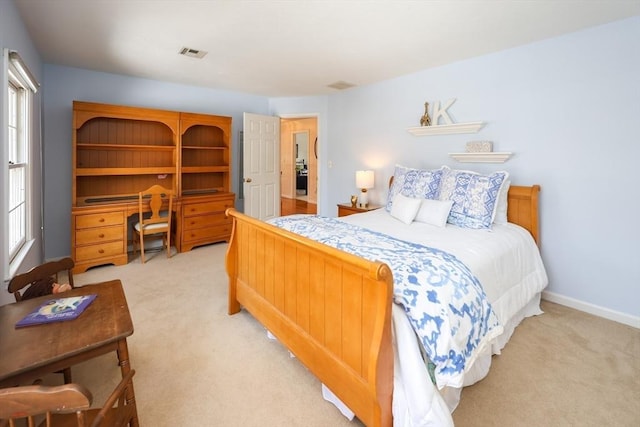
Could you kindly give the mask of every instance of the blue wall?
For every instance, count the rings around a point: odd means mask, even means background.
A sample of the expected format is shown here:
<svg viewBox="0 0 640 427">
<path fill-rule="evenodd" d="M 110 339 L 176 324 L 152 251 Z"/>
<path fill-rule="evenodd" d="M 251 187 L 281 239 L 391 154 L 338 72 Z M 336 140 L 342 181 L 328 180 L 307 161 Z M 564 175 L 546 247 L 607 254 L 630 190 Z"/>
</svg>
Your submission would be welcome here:
<svg viewBox="0 0 640 427">
<path fill-rule="evenodd" d="M 32 144 L 30 148 L 29 159 L 32 165 L 30 178 L 32 189 L 32 193 L 28 195 L 30 212 L 32 216 L 34 225 L 31 235 L 32 239 L 26 247 L 27 249 L 17 257 L 13 273 L 25 271 L 43 260 L 42 230 L 41 224 L 42 198 L 42 178 L 40 170 L 41 158 L 41 136 L 40 109 L 43 91 L 41 90 L 32 97 L 32 109 L 35 120 L 31 129 Z M 0 1 L 0 48 L 18 51 L 18 52 L 38 81 L 42 82 L 42 63 L 39 53 L 35 48 L 16 8 L 12 1 Z M 0 74 L 3 86 L 3 90 L 0 96 L 0 157 L 0 174 L 3 178 L 0 182 L 0 198 L 2 209 L 0 216 L 0 247 L 0 281 L 8 278 L 10 274 L 8 270 L 8 252 L 5 245 L 8 240 L 7 231 L 8 204 L 8 184 L 5 178 L 8 174 L 6 167 L 8 163 L 8 144 L 5 140 L 7 136 L 6 110 L 7 100 L 7 76 L 8 59 L 0 50 Z M 13 297 L 6 292 L 0 292 L 0 304 L 14 301 Z"/>
<path fill-rule="evenodd" d="M 456 168 L 480 171 L 508 170 L 515 185 L 541 184 L 541 248 L 550 279 L 547 298 L 600 314 L 612 310 L 612 318 L 634 316 L 633 321 L 639 327 L 640 305 L 640 194 L 637 170 L 640 153 L 639 122 L 640 118 L 640 18 L 634 18 L 417 73 L 377 84 L 336 93 L 328 98 L 328 121 L 319 128 L 325 144 L 320 165 L 323 189 L 320 200 L 322 214 L 335 215 L 337 203 L 346 202 L 355 191 L 355 170 L 369 168 L 376 170 L 376 186 L 370 198 L 384 203 L 387 183 L 396 163 L 414 167 L 437 167 L 443 164 Z M 406 127 L 418 126 L 424 102 L 445 101 L 453 98 L 457 100 L 449 110 L 455 122 L 485 121 L 487 125 L 477 134 L 415 137 L 407 132 Z M 480 164 L 456 163 L 447 153 L 464 151 L 465 143 L 472 140 L 493 140 L 495 151 L 512 151 L 515 155 L 505 164 Z M 271 99 L 271 110 L 279 113 L 304 109 L 290 99 Z"/>
</svg>

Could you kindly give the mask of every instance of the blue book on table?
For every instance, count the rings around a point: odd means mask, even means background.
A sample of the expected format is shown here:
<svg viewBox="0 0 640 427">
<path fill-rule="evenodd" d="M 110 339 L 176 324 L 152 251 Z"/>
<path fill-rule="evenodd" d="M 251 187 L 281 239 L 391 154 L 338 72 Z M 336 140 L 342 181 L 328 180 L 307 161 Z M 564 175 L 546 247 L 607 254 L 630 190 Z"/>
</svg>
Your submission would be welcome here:
<svg viewBox="0 0 640 427">
<path fill-rule="evenodd" d="M 16 323 L 15 328 L 27 326 L 70 320 L 77 318 L 93 301 L 97 296 L 97 294 L 89 294 L 91 295 L 55 298 L 48 300 L 39 306 L 33 311 Z"/>
</svg>

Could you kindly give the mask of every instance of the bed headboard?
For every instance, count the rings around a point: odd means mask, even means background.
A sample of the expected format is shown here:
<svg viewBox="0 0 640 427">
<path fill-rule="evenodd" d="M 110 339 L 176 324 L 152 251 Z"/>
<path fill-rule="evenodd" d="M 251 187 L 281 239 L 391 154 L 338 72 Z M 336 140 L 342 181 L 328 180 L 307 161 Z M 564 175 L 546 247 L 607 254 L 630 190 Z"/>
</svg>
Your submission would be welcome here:
<svg viewBox="0 0 640 427">
<path fill-rule="evenodd" d="M 509 222 L 514 223 L 521 226 L 529 231 L 533 237 L 537 245 L 540 246 L 540 241 L 538 219 L 538 196 L 540 189 L 540 185 L 524 186 L 512 186 L 509 187 L 508 198 L 507 217 Z"/>
<path fill-rule="evenodd" d="M 538 221 L 538 196 L 540 189 L 540 185 L 524 186 L 517 186 L 511 185 L 508 194 L 508 199 L 507 218 L 509 222 L 519 225 L 529 231 L 533 237 L 537 245 L 540 246 L 540 241 Z M 391 187 L 393 180 L 393 175 L 389 180 L 389 187 Z"/>
</svg>

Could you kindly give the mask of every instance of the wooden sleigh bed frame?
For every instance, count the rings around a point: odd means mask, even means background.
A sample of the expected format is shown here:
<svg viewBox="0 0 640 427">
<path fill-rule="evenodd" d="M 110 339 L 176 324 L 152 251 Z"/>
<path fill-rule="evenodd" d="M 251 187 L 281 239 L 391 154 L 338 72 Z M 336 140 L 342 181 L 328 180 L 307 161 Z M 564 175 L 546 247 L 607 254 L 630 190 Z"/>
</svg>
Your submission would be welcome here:
<svg viewBox="0 0 640 427">
<path fill-rule="evenodd" d="M 391 323 L 393 280 L 390 268 L 384 263 L 370 261 L 336 249 L 247 216 L 229 208 L 226 215 L 233 218 L 233 229 L 226 257 L 226 267 L 229 277 L 228 313 L 233 314 L 239 312 L 242 306 L 249 312 L 287 348 L 367 426 L 393 426 L 392 399 L 394 375 Z M 511 185 L 508 195 L 508 220 L 527 229 L 539 245 L 538 219 L 538 185 L 527 187 Z"/>
</svg>

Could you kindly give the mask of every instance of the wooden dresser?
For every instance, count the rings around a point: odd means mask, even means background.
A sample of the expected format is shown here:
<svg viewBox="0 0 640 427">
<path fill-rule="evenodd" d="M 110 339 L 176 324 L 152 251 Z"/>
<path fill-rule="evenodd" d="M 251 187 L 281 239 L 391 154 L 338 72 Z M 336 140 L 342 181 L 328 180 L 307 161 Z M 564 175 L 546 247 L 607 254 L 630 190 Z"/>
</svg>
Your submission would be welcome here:
<svg viewBox="0 0 640 427">
<path fill-rule="evenodd" d="M 232 224 L 224 215 L 225 208 L 234 206 L 235 195 L 230 192 L 231 172 L 231 133 L 232 119 L 228 117 L 73 101 L 73 156 L 71 253 L 75 263 L 74 273 L 78 273 L 97 265 L 110 264 L 121 265 L 127 263 L 131 224 L 136 221 L 130 217 L 138 214 L 137 193 L 157 183 L 172 190 L 176 196 L 172 239 L 179 252 L 191 250 L 195 246 L 229 240 Z"/>
</svg>

